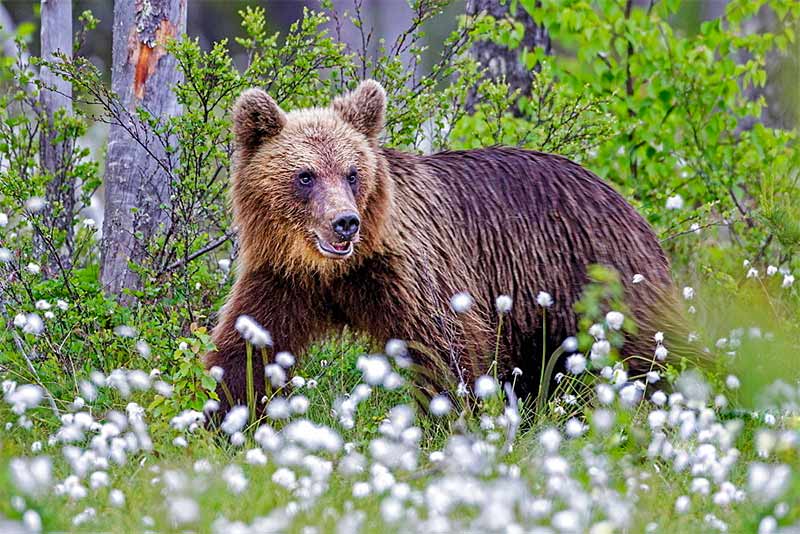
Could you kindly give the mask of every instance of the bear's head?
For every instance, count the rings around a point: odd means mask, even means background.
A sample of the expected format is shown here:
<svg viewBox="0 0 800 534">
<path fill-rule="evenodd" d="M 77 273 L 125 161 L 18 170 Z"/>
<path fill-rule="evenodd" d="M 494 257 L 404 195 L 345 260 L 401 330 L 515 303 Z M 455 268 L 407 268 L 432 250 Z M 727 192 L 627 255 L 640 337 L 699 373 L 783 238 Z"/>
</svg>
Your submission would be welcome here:
<svg viewBox="0 0 800 534">
<path fill-rule="evenodd" d="M 385 91 L 376 81 L 365 80 L 351 93 L 335 98 L 329 107 L 283 111 L 269 95 L 260 89 L 248 89 L 238 99 L 232 112 L 236 150 L 232 192 L 235 222 L 239 228 L 242 264 L 249 271 L 268 264 L 295 274 L 308 269 L 317 275 L 344 272 L 375 248 L 378 242 L 388 198 L 385 163 L 381 155 L 377 137 L 383 128 L 386 103 Z"/>
</svg>

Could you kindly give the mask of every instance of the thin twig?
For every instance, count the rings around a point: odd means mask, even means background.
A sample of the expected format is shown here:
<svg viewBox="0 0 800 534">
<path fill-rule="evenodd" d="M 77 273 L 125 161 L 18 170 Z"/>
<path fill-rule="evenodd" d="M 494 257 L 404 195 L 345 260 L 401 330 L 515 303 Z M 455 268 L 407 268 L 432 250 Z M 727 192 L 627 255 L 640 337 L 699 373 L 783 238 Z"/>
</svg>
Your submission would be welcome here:
<svg viewBox="0 0 800 534">
<path fill-rule="evenodd" d="M 233 234 L 227 233 L 213 241 L 204 247 L 185 257 L 172 263 L 164 269 L 164 273 L 170 272 L 181 267 L 186 264 L 203 255 L 214 250 L 231 239 Z"/>
</svg>

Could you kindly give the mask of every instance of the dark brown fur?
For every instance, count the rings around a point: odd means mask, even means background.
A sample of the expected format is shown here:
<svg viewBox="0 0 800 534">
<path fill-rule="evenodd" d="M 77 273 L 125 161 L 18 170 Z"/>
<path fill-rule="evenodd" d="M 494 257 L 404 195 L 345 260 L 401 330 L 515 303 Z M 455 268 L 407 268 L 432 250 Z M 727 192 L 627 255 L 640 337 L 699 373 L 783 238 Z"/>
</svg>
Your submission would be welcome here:
<svg viewBox="0 0 800 534">
<path fill-rule="evenodd" d="M 578 328 L 573 307 L 587 281 L 586 269 L 589 264 L 603 264 L 617 269 L 624 284 L 627 302 L 637 320 L 639 334 L 627 340 L 624 353 L 644 357 L 632 360 L 633 369 L 646 371 L 653 354 L 658 318 L 678 310 L 667 260 L 651 228 L 621 196 L 586 169 L 562 157 L 514 148 L 492 148 L 419 156 L 378 147 L 375 120 L 382 121 L 383 108 L 375 112 L 375 95 L 367 95 L 368 105 L 351 106 L 363 92 L 338 100 L 334 107 L 281 118 L 289 127 L 263 147 L 242 145 L 253 140 L 250 131 L 236 132 L 240 141 L 233 195 L 244 249 L 238 279 L 213 335 L 218 351 L 209 355 L 206 364 L 223 366 L 227 383 L 238 401 L 244 401 L 244 344 L 232 326 L 239 314 L 251 315 L 273 334 L 275 349 L 299 353 L 311 342 L 347 325 L 381 343 L 392 337 L 406 340 L 417 347 L 412 356 L 431 371 L 445 366 L 467 383 L 488 370 L 495 353 L 496 296 L 509 293 L 515 302 L 505 324 L 500 350 L 500 374 L 506 377 L 514 367 L 522 368 L 521 393 L 535 391 L 541 355 L 542 313 L 534 300 L 539 290 L 551 293 L 555 304 L 547 311 L 547 346 L 554 349 Z M 347 164 L 343 152 L 364 169 L 363 184 L 351 199 L 362 217 L 362 236 L 351 259 L 332 260 L 316 257 L 304 234 L 315 215 L 280 187 L 306 156 L 322 174 Z M 467 315 L 457 316 L 449 307 L 452 294 L 468 290 L 476 302 Z M 292 150 L 313 131 L 313 144 L 298 155 Z M 686 333 L 680 329 L 666 344 L 677 343 Z M 325 136 L 325 128 L 344 128 L 337 135 Z M 636 272 L 646 277 L 640 285 L 630 282 Z M 366 109 L 372 120 L 351 110 Z M 324 182 L 338 191 L 334 177 Z"/>
</svg>

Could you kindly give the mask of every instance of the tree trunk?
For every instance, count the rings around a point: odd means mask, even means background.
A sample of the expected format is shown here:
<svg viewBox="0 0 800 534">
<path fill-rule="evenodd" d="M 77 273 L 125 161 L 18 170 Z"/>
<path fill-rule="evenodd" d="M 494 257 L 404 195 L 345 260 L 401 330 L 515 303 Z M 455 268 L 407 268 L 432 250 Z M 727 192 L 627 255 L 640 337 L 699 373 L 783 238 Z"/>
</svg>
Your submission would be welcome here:
<svg viewBox="0 0 800 534">
<path fill-rule="evenodd" d="M 482 66 L 488 69 L 487 75 L 494 80 L 505 80 L 511 92 L 519 89 L 521 96 L 530 94 L 534 73 L 520 61 L 521 48 L 531 50 L 537 47 L 543 48 L 546 54 L 551 54 L 551 40 L 545 27 L 536 25 L 531 17 L 521 5 L 517 5 L 516 14 L 513 18 L 518 22 L 522 23 L 525 29 L 525 34 L 520 49 L 512 50 L 488 40 L 477 40 L 472 48 L 472 53 Z M 468 16 L 474 16 L 485 13 L 497 19 L 511 17 L 509 10 L 510 0 L 502 3 L 498 0 L 466 0 L 466 12 Z M 475 91 L 471 91 L 467 103 L 468 109 L 472 109 L 476 103 L 477 95 Z"/>
<path fill-rule="evenodd" d="M 59 244 L 51 239 L 55 232 L 64 236 L 61 264 L 66 267 L 71 259 L 73 247 L 73 221 L 75 205 L 75 184 L 68 174 L 73 149 L 72 142 L 60 142 L 56 140 L 57 133 L 54 127 L 54 116 L 59 109 L 71 114 L 72 106 L 72 84 L 53 74 L 48 67 L 42 66 L 38 75 L 42 85 L 39 101 L 45 122 L 40 133 L 40 162 L 42 173 L 50 177 L 46 190 L 47 203 L 43 214 L 41 231 L 50 236 L 37 236 L 36 243 L 37 252 L 50 254 L 49 271 L 54 272 L 60 250 L 47 250 L 44 240 Z M 71 59 L 73 50 L 72 13 L 72 0 L 41 0 L 41 58 L 48 61 L 56 61 L 55 53 L 59 52 Z"/>
<path fill-rule="evenodd" d="M 169 205 L 170 177 L 159 163 L 165 152 L 163 145 L 153 134 L 134 138 L 122 124 L 113 124 L 110 129 L 105 178 L 105 216 L 103 229 L 101 281 L 107 294 L 116 294 L 121 302 L 128 304 L 133 299 L 122 294 L 123 289 L 139 289 L 143 285 L 138 275 L 129 268 L 129 264 L 147 265 L 147 246 L 158 231 L 169 224 L 168 211 L 163 208 Z M 174 56 L 166 53 L 164 46 L 167 41 L 186 32 L 187 0 L 115 0 L 114 19 L 112 78 L 112 90 L 120 97 L 120 105 L 133 114 L 137 107 L 145 108 L 153 117 L 162 118 L 178 114 L 179 107 L 172 89 L 181 79 Z"/>
</svg>

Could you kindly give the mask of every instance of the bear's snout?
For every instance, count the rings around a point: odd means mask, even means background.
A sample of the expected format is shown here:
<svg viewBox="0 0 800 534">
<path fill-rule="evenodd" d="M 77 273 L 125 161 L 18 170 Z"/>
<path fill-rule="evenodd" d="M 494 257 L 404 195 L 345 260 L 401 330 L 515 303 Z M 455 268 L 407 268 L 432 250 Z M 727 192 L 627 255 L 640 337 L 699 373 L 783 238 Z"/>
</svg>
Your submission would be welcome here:
<svg viewBox="0 0 800 534">
<path fill-rule="evenodd" d="M 354 236 L 358 233 L 360 225 L 360 219 L 357 213 L 353 211 L 346 211 L 338 214 L 333 220 L 331 224 L 334 233 L 343 240 L 347 241 L 352 240 Z"/>
</svg>

